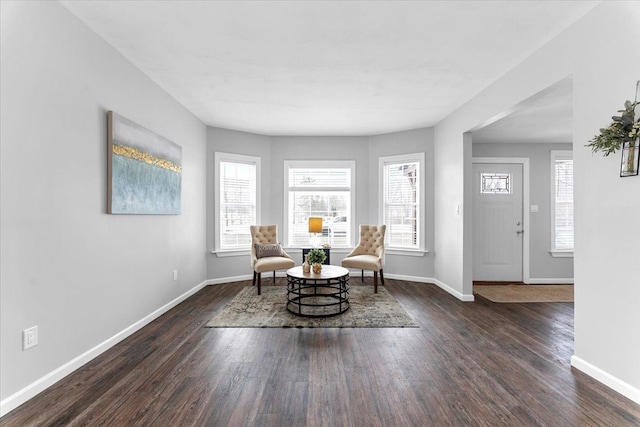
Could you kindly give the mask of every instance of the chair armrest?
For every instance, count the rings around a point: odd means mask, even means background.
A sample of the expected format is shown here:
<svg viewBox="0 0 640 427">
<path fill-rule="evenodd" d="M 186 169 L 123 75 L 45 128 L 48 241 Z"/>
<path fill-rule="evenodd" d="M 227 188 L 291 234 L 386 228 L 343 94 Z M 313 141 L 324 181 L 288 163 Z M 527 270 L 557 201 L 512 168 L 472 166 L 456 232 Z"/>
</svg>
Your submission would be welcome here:
<svg viewBox="0 0 640 427">
<path fill-rule="evenodd" d="M 376 256 L 377 254 L 379 261 L 380 259 L 381 268 L 384 268 L 385 262 L 385 247 L 383 246 L 376 248 Z"/>
<path fill-rule="evenodd" d="M 350 253 L 345 256 L 345 258 L 351 257 L 354 256 L 361 255 L 367 253 L 365 252 L 361 245 L 357 245 Z"/>
<path fill-rule="evenodd" d="M 283 249 L 282 248 L 282 252 L 281 256 L 289 259 L 292 259 L 290 255 Z"/>
</svg>

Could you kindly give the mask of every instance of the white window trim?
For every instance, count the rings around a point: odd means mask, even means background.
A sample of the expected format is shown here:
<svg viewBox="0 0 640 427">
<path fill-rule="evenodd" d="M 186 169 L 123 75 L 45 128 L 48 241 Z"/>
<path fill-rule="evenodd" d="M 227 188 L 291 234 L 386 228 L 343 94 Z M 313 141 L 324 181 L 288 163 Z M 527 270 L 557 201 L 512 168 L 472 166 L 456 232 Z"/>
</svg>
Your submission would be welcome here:
<svg viewBox="0 0 640 427">
<path fill-rule="evenodd" d="M 574 255 L 574 250 L 564 250 L 555 248 L 555 171 L 555 161 L 558 159 L 569 159 L 573 160 L 573 152 L 570 150 L 550 150 L 550 218 L 551 222 L 550 233 L 550 240 L 551 248 L 549 252 L 554 258 L 572 258 Z"/>
<path fill-rule="evenodd" d="M 288 246 L 290 241 L 288 222 L 289 216 L 289 169 L 294 168 L 347 168 L 351 171 L 350 182 L 350 196 L 351 220 L 350 241 L 348 247 L 352 247 L 359 233 L 355 234 L 354 231 L 355 227 L 356 209 L 355 201 L 356 185 L 355 176 L 356 178 L 356 164 L 355 160 L 284 160 L 283 188 L 283 199 L 284 204 L 283 213 L 283 231 L 281 239 L 284 244 Z M 315 188 L 315 190 L 322 191 L 322 188 Z M 343 248 L 343 246 L 335 246 L 335 248 Z"/>
<path fill-rule="evenodd" d="M 552 257 L 557 258 L 573 258 L 574 256 L 574 251 L 572 250 L 551 250 L 549 251 Z"/>
<path fill-rule="evenodd" d="M 428 249 L 419 249 L 397 248 L 385 248 L 385 255 L 400 255 L 405 256 L 420 257 L 424 256 L 429 253 Z"/>
<path fill-rule="evenodd" d="M 254 164 L 256 168 L 256 224 L 260 224 L 261 200 L 261 158 L 253 156 L 219 152 L 215 152 L 214 161 L 214 227 L 214 250 L 210 251 L 219 257 L 238 256 L 250 254 L 251 248 L 241 249 L 222 249 L 220 246 L 220 225 L 219 221 L 220 207 L 220 162 L 225 161 L 250 164 Z"/>
<path fill-rule="evenodd" d="M 406 162 L 418 161 L 419 165 L 418 202 L 420 208 L 418 226 L 418 248 L 412 248 L 392 247 L 385 243 L 385 253 L 403 255 L 422 256 L 428 252 L 426 245 L 426 202 L 425 191 L 426 185 L 425 162 L 425 152 L 379 157 L 379 164 L 378 173 L 379 181 L 378 185 L 379 195 L 379 211 L 378 216 L 380 225 L 384 223 L 384 166 L 388 164 Z"/>
</svg>

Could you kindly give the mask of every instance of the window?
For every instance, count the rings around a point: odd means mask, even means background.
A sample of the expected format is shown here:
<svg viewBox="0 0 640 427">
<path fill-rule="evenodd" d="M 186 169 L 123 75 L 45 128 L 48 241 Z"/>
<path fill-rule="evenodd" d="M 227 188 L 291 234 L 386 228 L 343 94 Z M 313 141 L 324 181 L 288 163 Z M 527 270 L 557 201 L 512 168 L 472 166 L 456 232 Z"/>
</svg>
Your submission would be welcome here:
<svg viewBox="0 0 640 427">
<path fill-rule="evenodd" d="M 572 151 L 551 150 L 552 189 L 551 194 L 551 238 L 552 246 L 551 251 L 554 256 L 566 256 L 572 254 L 574 247 L 574 226 L 573 203 L 573 166 Z"/>
<path fill-rule="evenodd" d="M 424 204 L 423 200 L 424 176 L 424 152 L 406 155 L 386 157 L 380 157 L 381 193 L 380 197 L 381 203 L 381 213 L 382 223 L 386 225 L 386 247 L 391 248 L 414 250 L 424 250 Z"/>
<path fill-rule="evenodd" d="M 511 194 L 510 184 L 511 178 L 511 174 L 505 173 L 481 173 L 481 188 L 480 190 L 482 194 Z"/>
<path fill-rule="evenodd" d="M 327 243 L 334 247 L 350 247 L 352 243 L 352 221 L 354 217 L 353 208 L 355 197 L 354 185 L 355 167 L 355 161 L 285 161 L 285 233 L 287 246 L 294 247 L 309 246 L 311 236 L 308 231 L 308 217 L 323 217 L 323 224 L 322 233 L 318 236 L 323 244 Z"/>
<path fill-rule="evenodd" d="M 215 153 L 215 229 L 216 239 L 215 246 L 217 251 L 249 250 L 251 242 L 250 226 L 259 222 L 258 214 L 259 210 L 259 188 L 258 179 L 260 172 L 260 159 L 256 157 L 222 153 Z"/>
</svg>

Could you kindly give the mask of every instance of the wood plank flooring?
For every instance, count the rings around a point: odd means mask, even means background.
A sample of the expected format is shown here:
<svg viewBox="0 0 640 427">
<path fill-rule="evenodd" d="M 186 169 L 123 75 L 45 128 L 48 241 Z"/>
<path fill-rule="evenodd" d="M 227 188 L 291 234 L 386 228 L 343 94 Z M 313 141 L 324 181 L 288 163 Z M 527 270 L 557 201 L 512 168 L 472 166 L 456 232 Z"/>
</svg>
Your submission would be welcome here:
<svg viewBox="0 0 640 427">
<path fill-rule="evenodd" d="M 203 327 L 247 282 L 209 286 L 141 330 L 1 419 L 1 426 L 414 426 L 640 426 L 640 407 L 568 365 L 573 351 L 573 303 L 495 304 L 479 298 L 474 303 L 463 303 L 433 285 L 386 279 L 386 286 L 421 328 L 321 329 L 212 329 Z M 360 279 L 351 278 L 352 286 L 358 284 Z"/>
</svg>

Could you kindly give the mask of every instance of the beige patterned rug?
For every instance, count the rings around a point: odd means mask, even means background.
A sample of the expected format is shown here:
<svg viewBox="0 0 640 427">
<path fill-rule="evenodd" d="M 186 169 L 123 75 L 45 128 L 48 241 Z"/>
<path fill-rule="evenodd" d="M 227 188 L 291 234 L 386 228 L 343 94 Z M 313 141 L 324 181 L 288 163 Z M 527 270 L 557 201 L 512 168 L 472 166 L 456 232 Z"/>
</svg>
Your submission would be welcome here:
<svg viewBox="0 0 640 427">
<path fill-rule="evenodd" d="M 384 287 L 379 286 L 377 295 L 373 291 L 373 286 L 350 286 L 350 308 L 343 314 L 325 318 L 306 318 L 297 316 L 286 310 L 287 292 L 286 286 L 263 286 L 262 295 L 258 296 L 255 287 L 246 286 L 226 307 L 205 326 L 216 328 L 253 327 L 266 328 L 270 327 L 321 328 L 364 328 L 419 327 L 397 301 Z"/>
<path fill-rule="evenodd" d="M 473 285 L 473 292 L 493 302 L 500 303 L 523 303 L 546 302 L 574 302 L 573 289 L 573 285 Z"/>
</svg>

